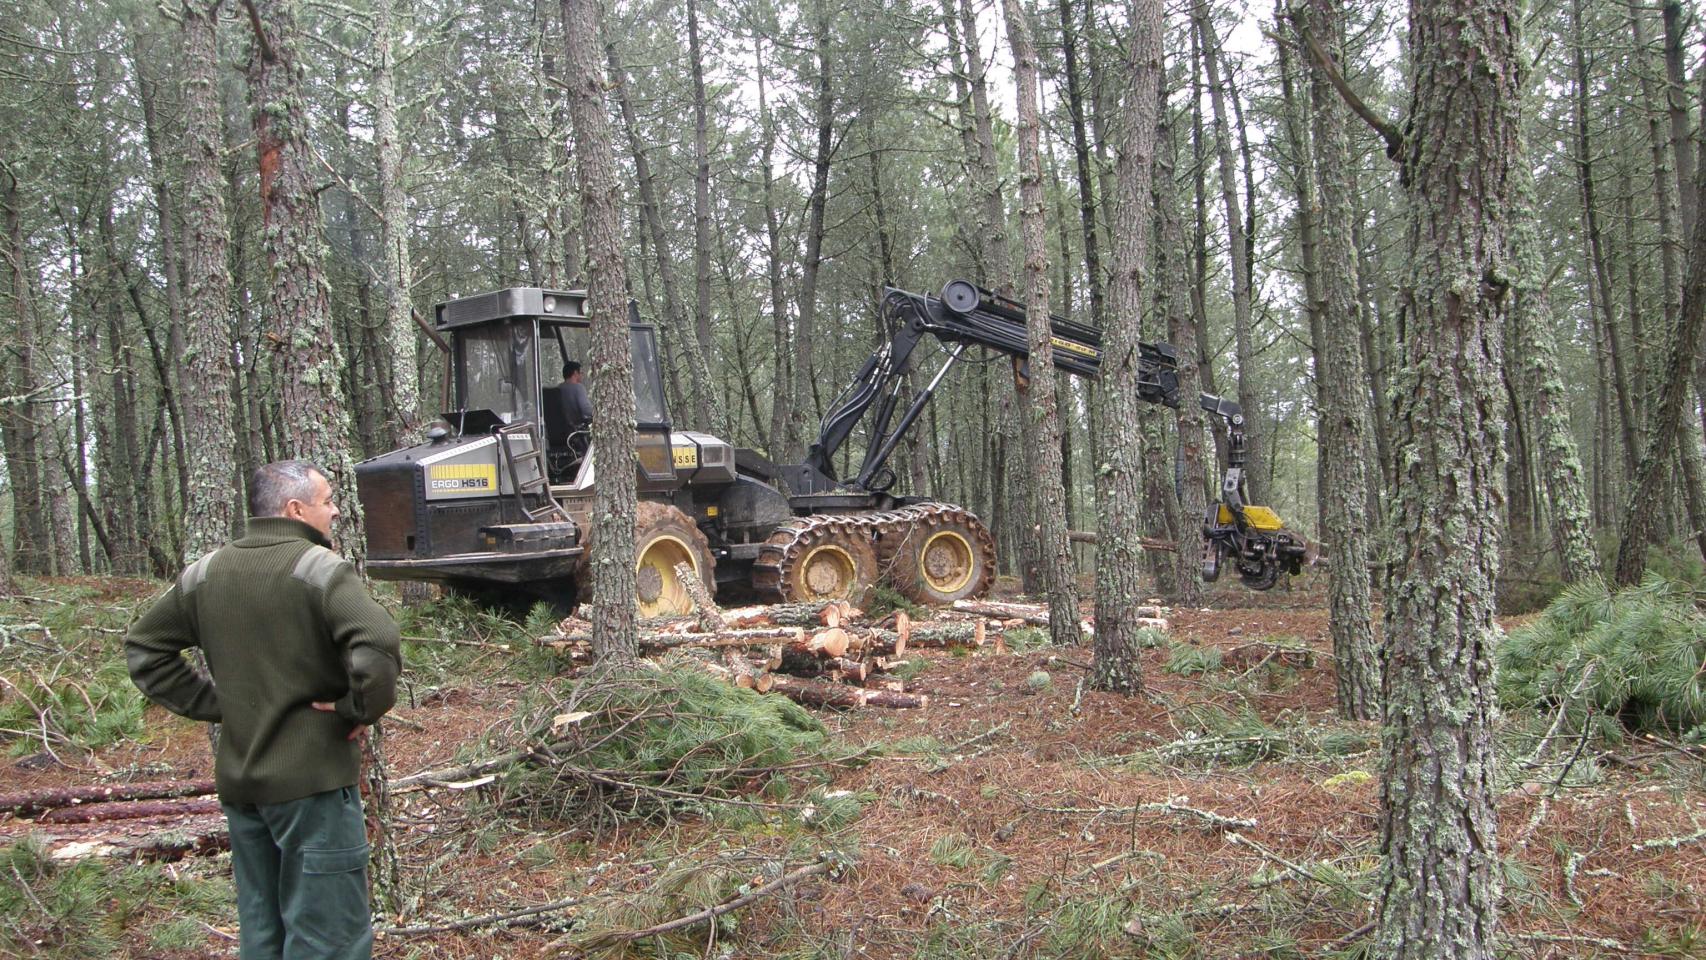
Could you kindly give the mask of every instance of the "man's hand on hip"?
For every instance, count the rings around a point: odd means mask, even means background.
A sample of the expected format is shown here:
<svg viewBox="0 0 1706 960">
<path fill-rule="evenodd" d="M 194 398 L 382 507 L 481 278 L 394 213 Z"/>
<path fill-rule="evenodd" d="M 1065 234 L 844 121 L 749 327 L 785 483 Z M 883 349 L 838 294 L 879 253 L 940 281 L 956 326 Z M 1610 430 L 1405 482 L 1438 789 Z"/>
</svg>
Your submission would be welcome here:
<svg viewBox="0 0 1706 960">
<path fill-rule="evenodd" d="M 347 736 L 347 740 L 354 741 L 363 735 L 368 728 L 366 724 L 356 724 Z M 335 702 L 312 702 L 311 708 L 324 712 L 336 712 Z"/>
</svg>

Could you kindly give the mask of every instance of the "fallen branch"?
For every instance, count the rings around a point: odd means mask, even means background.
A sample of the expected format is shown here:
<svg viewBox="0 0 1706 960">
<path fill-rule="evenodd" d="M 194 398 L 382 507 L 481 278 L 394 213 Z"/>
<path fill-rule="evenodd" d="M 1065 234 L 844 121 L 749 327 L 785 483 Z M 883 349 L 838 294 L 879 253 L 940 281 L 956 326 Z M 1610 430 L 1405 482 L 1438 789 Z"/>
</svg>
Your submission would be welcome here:
<svg viewBox="0 0 1706 960">
<path fill-rule="evenodd" d="M 391 927 L 376 929 L 375 934 L 381 937 L 411 937 L 463 931 L 495 926 L 508 926 L 519 920 L 530 920 L 545 914 L 564 910 L 584 902 L 585 897 L 577 897 L 503 913 L 473 917 L 451 922 L 405 927 Z"/>
<path fill-rule="evenodd" d="M 95 803 L 56 808 L 43 813 L 35 822 L 63 824 L 103 822 L 166 816 L 218 814 L 221 810 L 218 799 L 207 797 L 192 797 L 188 799 L 131 801 L 108 803 Z"/>
<path fill-rule="evenodd" d="M 1636 852 L 1640 852 L 1656 849 L 1678 849 L 1684 845 L 1706 839 L 1706 829 L 1700 829 L 1691 834 L 1651 840 L 1633 844 L 1630 848 Z"/>
<path fill-rule="evenodd" d="M 458 766 L 418 772 L 389 782 L 389 788 L 392 794 L 433 787 L 448 787 L 471 781 L 524 760 L 547 761 L 555 749 L 570 747 L 569 743 L 560 741 L 552 744 L 523 748 L 485 759 Z"/>
<path fill-rule="evenodd" d="M 132 800 L 146 800 L 212 794 L 216 788 L 213 780 L 191 780 L 187 781 L 155 781 L 120 784 L 48 788 L 0 795 L 0 811 L 9 811 L 22 816 L 30 816 L 46 810 L 84 803 Z"/>
<path fill-rule="evenodd" d="M 1228 832 L 1225 837 L 1229 843 L 1246 847 L 1265 859 L 1284 867 L 1291 872 L 1297 875 L 1325 885 L 1334 886 L 1366 902 L 1371 902 L 1375 899 L 1370 895 L 1351 886 L 1343 881 L 1318 874 L 1303 866 L 1284 859 L 1261 844 L 1235 832 Z"/>
<path fill-rule="evenodd" d="M 409 635 L 401 637 L 404 641 L 415 643 L 433 643 L 472 647 L 497 650 L 503 652 L 509 652 L 511 648 L 510 644 L 446 637 Z"/>
<path fill-rule="evenodd" d="M 725 630 L 729 627 L 706 588 L 702 579 L 695 575 L 690 564 L 684 561 L 674 565 L 674 573 L 694 605 L 698 625 L 704 632 L 716 632 Z"/>
<path fill-rule="evenodd" d="M 927 695 L 876 689 L 867 689 L 806 681 L 787 676 L 776 676 L 772 691 L 809 706 L 848 708 L 868 706 L 902 709 L 924 708 L 929 704 Z"/>
<path fill-rule="evenodd" d="M 612 932 L 600 936 L 588 947 L 599 948 L 655 936 L 660 936 L 696 926 L 748 905 L 808 877 L 828 872 L 833 867 L 829 859 L 821 859 L 816 862 L 794 870 L 748 893 L 729 901 L 671 921 L 638 930 Z"/>
<path fill-rule="evenodd" d="M 1031 807 L 1042 812 L 1069 814 L 1122 815 L 1138 813 L 1151 813 L 1173 815 L 1199 819 L 1218 830 L 1253 829 L 1259 825 L 1257 821 L 1242 818 L 1228 817 L 1214 812 L 1191 807 L 1173 800 L 1120 807 Z"/>
</svg>

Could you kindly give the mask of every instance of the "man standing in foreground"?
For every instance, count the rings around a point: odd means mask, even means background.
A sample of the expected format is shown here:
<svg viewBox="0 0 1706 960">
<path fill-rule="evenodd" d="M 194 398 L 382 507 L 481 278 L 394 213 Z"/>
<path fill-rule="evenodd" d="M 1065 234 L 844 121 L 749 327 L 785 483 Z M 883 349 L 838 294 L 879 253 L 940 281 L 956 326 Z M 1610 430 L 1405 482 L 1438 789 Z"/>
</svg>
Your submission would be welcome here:
<svg viewBox="0 0 1706 960">
<path fill-rule="evenodd" d="M 304 461 L 285 461 L 262 466 L 251 480 L 247 535 L 197 560 L 132 627 L 124 643 L 130 675 L 146 697 L 185 718 L 221 723 L 214 768 L 218 793 L 229 826 L 240 923 L 242 960 L 364 960 L 372 955 L 365 826 L 357 784 L 361 735 L 393 705 L 400 664 L 399 631 L 389 614 L 372 599 L 353 567 L 330 549 L 332 522 L 340 515 L 324 472 Z M 211 678 L 194 669 L 181 653 L 194 645 L 203 649 Z"/>
</svg>

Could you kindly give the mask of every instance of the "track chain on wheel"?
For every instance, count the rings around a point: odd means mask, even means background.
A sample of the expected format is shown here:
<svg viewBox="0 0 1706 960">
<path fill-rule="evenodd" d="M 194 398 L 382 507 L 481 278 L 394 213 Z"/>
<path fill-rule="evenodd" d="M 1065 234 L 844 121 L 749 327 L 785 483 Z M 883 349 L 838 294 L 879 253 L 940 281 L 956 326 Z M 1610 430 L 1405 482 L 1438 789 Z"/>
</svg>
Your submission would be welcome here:
<svg viewBox="0 0 1706 960">
<path fill-rule="evenodd" d="M 764 543 L 752 570 L 752 586 L 761 596 L 774 602 L 818 599 L 801 593 L 799 564 L 805 561 L 815 548 L 827 543 L 847 545 L 874 544 L 877 564 L 872 580 L 887 580 L 902 549 L 916 549 L 920 537 L 929 537 L 932 531 L 956 526 L 970 533 L 972 545 L 982 559 L 975 572 L 975 583 L 969 584 L 964 596 L 982 596 L 993 583 L 995 567 L 993 539 L 975 514 L 947 503 L 923 503 L 886 511 L 809 516 L 792 519 L 779 526 Z M 911 584 L 894 584 L 907 595 L 917 595 Z M 860 583 L 861 592 L 873 584 Z"/>
<path fill-rule="evenodd" d="M 752 587 L 764 600 L 788 602 L 843 598 L 861 601 L 876 579 L 876 556 L 869 529 L 859 522 L 860 515 L 825 515 L 795 518 L 780 525 L 762 545 L 751 572 Z M 812 569 L 801 569 L 801 563 L 813 563 Z"/>
<path fill-rule="evenodd" d="M 985 595 L 993 585 L 996 569 L 994 537 L 972 512 L 948 503 L 925 503 L 890 512 L 896 516 L 888 522 L 880 540 L 884 574 L 898 591 L 921 603 L 938 604 Z M 931 546 L 940 534 L 943 543 Z"/>
</svg>

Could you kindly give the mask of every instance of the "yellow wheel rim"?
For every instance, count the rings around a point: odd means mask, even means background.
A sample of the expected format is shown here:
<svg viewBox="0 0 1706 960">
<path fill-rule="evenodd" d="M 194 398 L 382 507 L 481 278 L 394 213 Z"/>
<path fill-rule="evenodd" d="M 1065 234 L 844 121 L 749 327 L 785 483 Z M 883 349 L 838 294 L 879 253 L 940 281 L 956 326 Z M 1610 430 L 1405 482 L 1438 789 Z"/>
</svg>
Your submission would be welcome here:
<svg viewBox="0 0 1706 960">
<path fill-rule="evenodd" d="M 845 548 L 832 544 L 824 544 L 810 550 L 801 561 L 799 579 L 800 584 L 809 598 L 844 598 L 851 593 L 857 577 L 855 560 Z"/>
<path fill-rule="evenodd" d="M 919 554 L 921 576 L 931 590 L 944 594 L 952 594 L 964 588 L 971 580 L 975 567 L 973 546 L 963 535 L 954 531 L 940 531 L 930 536 L 925 542 Z"/>
<path fill-rule="evenodd" d="M 696 576 L 701 575 L 699 562 L 694 552 L 685 541 L 673 536 L 661 536 L 653 539 L 645 545 L 636 560 L 636 588 L 637 610 L 640 617 L 674 616 L 692 612 L 693 605 L 685 587 L 675 573 L 674 566 L 685 561 Z"/>
</svg>

